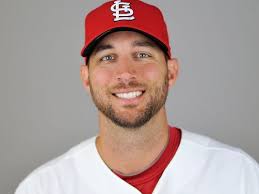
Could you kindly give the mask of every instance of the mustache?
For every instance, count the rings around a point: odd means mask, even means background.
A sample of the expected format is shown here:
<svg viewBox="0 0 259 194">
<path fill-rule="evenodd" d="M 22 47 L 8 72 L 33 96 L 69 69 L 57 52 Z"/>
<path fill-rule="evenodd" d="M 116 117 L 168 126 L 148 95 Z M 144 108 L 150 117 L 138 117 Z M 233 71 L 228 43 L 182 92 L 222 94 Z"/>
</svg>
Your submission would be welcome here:
<svg viewBox="0 0 259 194">
<path fill-rule="evenodd" d="M 112 87 L 110 87 L 114 90 L 126 89 L 133 88 L 146 88 L 146 84 L 140 83 L 136 81 L 131 81 L 127 83 L 121 82 Z"/>
</svg>

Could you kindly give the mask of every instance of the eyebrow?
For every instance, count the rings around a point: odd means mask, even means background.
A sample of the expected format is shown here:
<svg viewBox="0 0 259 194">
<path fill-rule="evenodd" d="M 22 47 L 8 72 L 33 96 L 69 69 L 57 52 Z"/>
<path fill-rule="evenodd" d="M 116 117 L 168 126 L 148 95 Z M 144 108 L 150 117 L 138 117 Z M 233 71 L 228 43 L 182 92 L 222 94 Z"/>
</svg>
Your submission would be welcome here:
<svg viewBox="0 0 259 194">
<path fill-rule="evenodd" d="M 96 47 L 94 51 L 94 55 L 95 54 L 102 51 L 110 49 L 111 49 L 115 48 L 110 44 L 101 44 L 97 46 Z"/>
<path fill-rule="evenodd" d="M 134 41 L 132 44 L 133 47 L 146 47 L 157 48 L 157 45 L 154 43 L 150 41 L 146 40 L 136 40 L 138 41 Z M 115 47 L 110 44 L 99 44 L 101 45 L 97 45 L 96 48 L 95 48 L 93 53 L 96 54 L 99 52 L 110 49 L 112 49 Z"/>
<path fill-rule="evenodd" d="M 138 41 L 134 41 L 132 45 L 134 47 L 148 47 L 157 48 L 157 45 L 154 43 L 150 41 L 146 40 L 142 40 Z"/>
</svg>

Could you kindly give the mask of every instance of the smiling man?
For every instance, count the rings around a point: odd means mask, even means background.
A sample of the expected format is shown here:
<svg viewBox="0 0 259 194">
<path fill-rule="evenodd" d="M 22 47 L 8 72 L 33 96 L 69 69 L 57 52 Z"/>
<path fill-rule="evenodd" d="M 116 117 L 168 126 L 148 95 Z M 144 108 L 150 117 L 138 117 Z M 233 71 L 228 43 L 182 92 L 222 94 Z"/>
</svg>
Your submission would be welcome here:
<svg viewBox="0 0 259 194">
<path fill-rule="evenodd" d="M 176 127 L 169 126 L 166 114 L 165 103 L 169 89 L 173 88 L 178 75 L 178 60 L 171 55 L 167 28 L 160 10 L 156 7 L 138 0 L 118 0 L 116 1 L 109 1 L 92 11 L 86 16 L 85 29 L 85 45 L 81 53 L 87 63 L 81 66 L 81 77 L 85 88 L 91 96 L 98 110 L 99 124 L 99 131 L 98 135 L 80 144 L 62 156 L 44 165 L 35 171 L 23 181 L 17 189 L 16 194 L 102 194 L 106 193 L 115 194 L 136 194 L 140 193 L 173 194 L 259 194 L 259 170 L 258 165 L 254 160 L 241 150 L 222 144 L 207 137 L 192 133 Z"/>
</svg>

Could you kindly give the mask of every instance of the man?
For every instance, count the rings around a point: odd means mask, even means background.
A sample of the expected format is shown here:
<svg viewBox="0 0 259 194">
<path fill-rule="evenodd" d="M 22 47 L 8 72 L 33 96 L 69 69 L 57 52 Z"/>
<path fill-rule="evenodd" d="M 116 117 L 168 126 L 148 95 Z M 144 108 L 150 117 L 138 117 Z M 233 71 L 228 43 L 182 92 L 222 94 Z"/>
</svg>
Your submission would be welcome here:
<svg viewBox="0 0 259 194">
<path fill-rule="evenodd" d="M 81 76 L 84 86 L 91 96 L 98 110 L 99 124 L 99 136 L 90 139 L 77 146 L 62 156 L 46 164 L 35 171 L 23 181 L 17 189 L 16 194 L 102 194 L 106 193 L 117 194 L 153 193 L 164 194 L 255 194 L 259 194 L 259 168 L 257 163 L 245 153 L 239 150 L 217 142 L 209 138 L 188 132 L 168 125 L 165 106 L 168 91 L 175 83 L 178 73 L 178 61 L 171 55 L 167 29 L 162 14 L 158 8 L 138 0 L 118 0 L 105 3 L 88 14 L 85 23 L 86 33 L 85 45 L 82 51 L 82 56 L 85 57 L 86 64 L 81 66 Z"/>
</svg>

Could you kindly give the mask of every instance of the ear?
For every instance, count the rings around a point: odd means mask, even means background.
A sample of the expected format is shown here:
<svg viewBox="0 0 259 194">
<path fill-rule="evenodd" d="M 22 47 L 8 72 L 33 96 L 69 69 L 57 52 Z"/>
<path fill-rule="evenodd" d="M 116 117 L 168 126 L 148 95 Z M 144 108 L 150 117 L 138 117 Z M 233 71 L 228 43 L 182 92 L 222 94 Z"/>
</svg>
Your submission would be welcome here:
<svg viewBox="0 0 259 194">
<path fill-rule="evenodd" d="M 171 58 L 173 59 L 168 59 L 167 66 L 168 64 L 168 81 L 169 87 L 173 86 L 178 76 L 179 68 L 178 60 L 175 58 Z"/>
<path fill-rule="evenodd" d="M 89 92 L 90 92 L 89 81 L 89 69 L 87 65 L 84 64 L 80 66 L 80 76 L 83 83 L 84 88 Z"/>
</svg>

